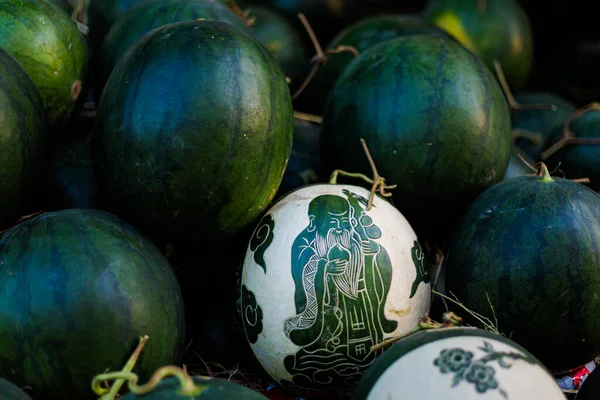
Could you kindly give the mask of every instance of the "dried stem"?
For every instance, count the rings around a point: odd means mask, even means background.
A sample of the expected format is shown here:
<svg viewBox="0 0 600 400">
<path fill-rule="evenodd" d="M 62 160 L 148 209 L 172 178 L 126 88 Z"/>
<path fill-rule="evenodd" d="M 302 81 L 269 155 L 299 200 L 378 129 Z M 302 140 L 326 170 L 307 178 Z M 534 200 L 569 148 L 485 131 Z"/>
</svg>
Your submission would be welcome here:
<svg viewBox="0 0 600 400">
<path fill-rule="evenodd" d="M 250 27 L 254 25 L 256 18 L 250 16 L 250 10 L 242 10 L 236 2 L 235 0 L 228 0 L 227 5 L 238 17 L 242 19 L 246 26 Z"/>
<path fill-rule="evenodd" d="M 332 55 L 350 51 L 356 58 L 359 54 L 358 50 L 355 47 L 343 45 L 337 47 L 326 52 L 324 52 L 311 26 L 306 17 L 303 13 L 299 13 L 298 16 L 310 38 L 316 53 L 310 61 L 314 64 L 308 75 L 295 93 L 293 94 L 292 99 L 295 100 L 306 88 L 310 83 L 318 71 L 321 65 L 326 63 L 328 58 L 327 55 Z"/>
<path fill-rule="evenodd" d="M 434 290 L 432 290 L 433 293 L 438 295 L 448 300 L 464 309 L 464 310 L 470 314 L 475 318 L 488 330 L 492 332 L 497 334 L 501 334 L 499 331 L 497 326 L 493 324 L 490 319 L 476 312 L 469 309 L 463 304 L 451 293 L 454 298 L 452 298 Z M 490 306 L 495 315 L 493 308 L 490 302 Z M 489 296 L 488 299 L 489 302 Z"/>
<path fill-rule="evenodd" d="M 538 170 L 535 166 L 531 165 L 522 155 L 521 153 L 517 152 L 516 154 L 525 165 L 532 170 L 532 171 L 537 172 Z"/>
<path fill-rule="evenodd" d="M 517 102 L 513 95 L 505 76 L 500 62 L 496 60 L 494 63 L 496 74 L 506 98 L 510 106 L 511 110 L 548 110 L 555 111 L 557 110 L 557 106 L 553 104 L 522 104 Z"/>
<path fill-rule="evenodd" d="M 540 156 L 542 160 L 545 160 L 565 146 L 573 144 L 600 144 L 600 138 L 577 138 L 571 129 L 571 125 L 574 120 L 587 113 L 593 111 L 600 111 L 600 102 L 593 102 L 571 113 L 565 120 L 563 127 L 563 134 L 562 138 L 549 148 L 543 152 Z"/>
<path fill-rule="evenodd" d="M 27 215 L 21 217 L 10 226 L 4 230 L 0 230 L 0 236 L 1 236 L 6 232 L 21 223 L 26 221 L 30 219 L 41 215 L 46 214 L 46 212 L 42 211 L 40 211 L 35 213 Z"/>
<path fill-rule="evenodd" d="M 306 121 L 313 122 L 318 124 L 322 124 L 323 120 L 324 119 L 320 116 L 294 111 L 294 118 Z"/>
<path fill-rule="evenodd" d="M 519 138 L 522 138 L 527 140 L 533 144 L 540 145 L 542 144 L 543 140 L 543 138 L 541 134 L 537 132 L 533 132 L 522 129 L 517 128 L 512 130 L 512 135 L 513 141 Z"/>
<path fill-rule="evenodd" d="M 477 9 L 478 7 L 478 11 L 480 14 L 484 14 L 486 13 L 487 3 L 486 5 L 486 0 L 478 0 L 478 4 Z"/>
</svg>

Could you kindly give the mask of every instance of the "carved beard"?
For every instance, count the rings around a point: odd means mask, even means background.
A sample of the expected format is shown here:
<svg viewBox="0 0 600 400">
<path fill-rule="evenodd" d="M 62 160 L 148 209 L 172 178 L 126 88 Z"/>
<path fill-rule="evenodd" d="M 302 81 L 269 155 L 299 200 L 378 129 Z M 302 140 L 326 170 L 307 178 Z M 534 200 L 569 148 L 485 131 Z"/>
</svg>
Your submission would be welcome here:
<svg viewBox="0 0 600 400">
<path fill-rule="evenodd" d="M 345 248 L 350 250 L 351 244 L 351 235 L 350 231 L 346 229 L 342 229 L 342 233 L 337 233 L 335 228 L 331 228 L 328 232 L 326 237 L 322 236 L 317 231 L 315 241 L 317 251 L 317 255 L 321 258 L 326 258 L 329 249 L 330 249 L 337 244 L 339 244 Z"/>
</svg>

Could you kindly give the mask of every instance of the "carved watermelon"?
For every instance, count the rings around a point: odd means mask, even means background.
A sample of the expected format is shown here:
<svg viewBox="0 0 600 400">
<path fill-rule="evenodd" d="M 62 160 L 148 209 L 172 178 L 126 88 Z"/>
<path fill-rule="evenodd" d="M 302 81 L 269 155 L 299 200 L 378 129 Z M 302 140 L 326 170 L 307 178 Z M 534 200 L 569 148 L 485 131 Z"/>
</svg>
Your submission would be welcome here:
<svg viewBox="0 0 600 400">
<path fill-rule="evenodd" d="M 377 400 L 392 399 L 413 400 L 436 399 L 452 400 L 495 399 L 565 400 L 564 395 L 546 368 L 526 350 L 507 338 L 484 330 L 469 328 L 449 328 L 432 331 L 424 331 L 402 339 L 387 350 L 366 372 L 353 395 L 353 400 Z"/>
<path fill-rule="evenodd" d="M 430 285 L 429 262 L 412 228 L 398 210 L 381 198 L 376 198 L 372 210 L 366 210 L 369 191 L 355 186 L 321 184 L 306 186 L 290 193 L 275 204 L 259 223 L 250 242 L 241 274 L 241 313 L 247 339 L 262 366 L 277 382 L 298 392 L 307 393 L 349 391 L 356 385 L 365 369 L 380 355 L 381 351 L 372 351 L 370 347 L 390 337 L 403 333 L 414 327 L 430 308 Z"/>
</svg>

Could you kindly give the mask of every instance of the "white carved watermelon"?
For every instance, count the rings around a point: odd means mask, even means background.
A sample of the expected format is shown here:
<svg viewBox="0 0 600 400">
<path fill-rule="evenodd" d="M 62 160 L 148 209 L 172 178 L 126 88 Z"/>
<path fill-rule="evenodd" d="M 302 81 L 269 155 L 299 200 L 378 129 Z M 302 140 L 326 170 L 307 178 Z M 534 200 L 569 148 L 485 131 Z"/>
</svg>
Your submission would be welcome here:
<svg viewBox="0 0 600 400">
<path fill-rule="evenodd" d="M 412 329 L 429 310 L 431 296 L 429 262 L 412 228 L 400 212 L 385 200 L 377 197 L 371 210 L 366 211 L 369 191 L 357 186 L 324 184 L 304 187 L 288 194 L 273 206 L 263 218 L 254 232 L 244 262 L 241 279 L 241 311 L 247 338 L 257 358 L 268 373 L 282 385 L 301 391 L 350 391 L 365 371 L 382 351 L 371 351 L 371 346 Z"/>
</svg>

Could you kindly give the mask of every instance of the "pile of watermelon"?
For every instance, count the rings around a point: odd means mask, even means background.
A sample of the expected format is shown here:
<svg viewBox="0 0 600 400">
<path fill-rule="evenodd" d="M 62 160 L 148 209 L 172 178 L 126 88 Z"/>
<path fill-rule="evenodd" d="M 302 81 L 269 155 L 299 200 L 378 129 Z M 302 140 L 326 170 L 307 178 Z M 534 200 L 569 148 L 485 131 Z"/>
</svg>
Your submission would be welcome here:
<svg viewBox="0 0 600 400">
<path fill-rule="evenodd" d="M 407 3 L 385 0 L 0 0 L 0 400 L 98 399 L 434 399 L 600 399 L 597 367 L 600 359 L 600 105 L 597 32 L 585 9 L 570 10 L 558 0 L 538 4 L 514 0 L 432 0 Z"/>
</svg>

